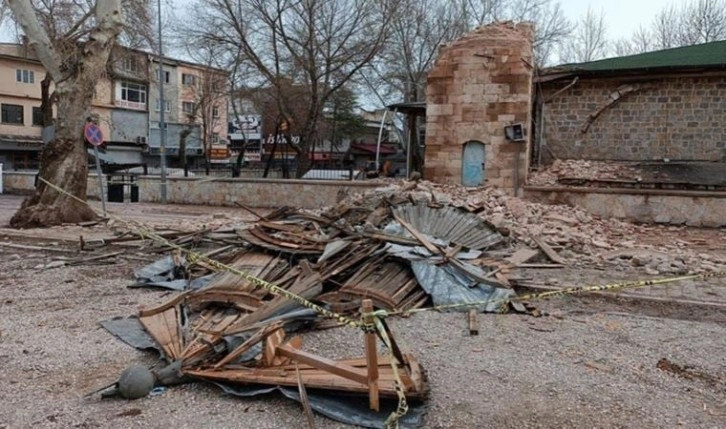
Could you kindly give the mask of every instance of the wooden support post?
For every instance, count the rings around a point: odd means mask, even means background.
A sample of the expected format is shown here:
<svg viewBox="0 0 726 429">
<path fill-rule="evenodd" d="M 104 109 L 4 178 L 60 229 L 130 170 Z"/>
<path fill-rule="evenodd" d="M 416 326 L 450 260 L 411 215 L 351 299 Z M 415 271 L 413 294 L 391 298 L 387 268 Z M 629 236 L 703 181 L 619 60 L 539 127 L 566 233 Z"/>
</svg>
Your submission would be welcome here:
<svg viewBox="0 0 726 429">
<path fill-rule="evenodd" d="M 378 411 L 380 408 L 379 399 L 378 378 L 379 380 L 377 346 L 377 337 L 374 331 L 365 333 L 365 342 L 367 369 L 368 384 L 369 390 L 369 406 L 371 410 Z M 369 314 L 373 312 L 373 302 L 369 299 L 363 299 L 361 310 L 362 314 Z M 365 323 L 373 323 L 373 316 L 365 316 Z"/>
</svg>

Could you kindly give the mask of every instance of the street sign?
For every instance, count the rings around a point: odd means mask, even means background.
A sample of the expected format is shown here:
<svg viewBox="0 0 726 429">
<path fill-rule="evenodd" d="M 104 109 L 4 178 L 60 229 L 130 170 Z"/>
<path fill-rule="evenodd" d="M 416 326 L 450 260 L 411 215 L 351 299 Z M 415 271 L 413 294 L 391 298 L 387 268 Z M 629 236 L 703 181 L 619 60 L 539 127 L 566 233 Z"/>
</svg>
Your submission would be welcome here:
<svg viewBox="0 0 726 429">
<path fill-rule="evenodd" d="M 107 216 L 106 205 L 106 198 L 104 192 L 102 171 L 101 169 L 98 148 L 103 142 L 103 133 L 99 126 L 89 121 L 84 127 L 84 137 L 87 142 L 93 145 L 96 168 L 96 172 L 99 184 L 99 194 L 101 198 L 104 216 Z"/>
<path fill-rule="evenodd" d="M 86 140 L 89 143 L 94 146 L 100 146 L 103 142 L 103 135 L 102 131 L 99 126 L 93 123 L 89 122 L 84 127 L 84 136 Z"/>
</svg>

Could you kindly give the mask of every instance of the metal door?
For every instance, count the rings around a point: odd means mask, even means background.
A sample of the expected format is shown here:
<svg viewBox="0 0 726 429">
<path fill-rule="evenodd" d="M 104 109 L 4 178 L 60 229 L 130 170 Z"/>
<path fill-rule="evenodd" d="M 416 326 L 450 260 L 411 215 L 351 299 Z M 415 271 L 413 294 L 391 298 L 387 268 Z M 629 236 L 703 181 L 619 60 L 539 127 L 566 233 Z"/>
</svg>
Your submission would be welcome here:
<svg viewBox="0 0 726 429">
<path fill-rule="evenodd" d="M 485 166 L 485 145 L 478 141 L 470 141 L 464 144 L 462 166 L 462 185 L 468 187 L 474 187 L 481 186 L 484 182 L 485 176 L 484 172 Z"/>
</svg>

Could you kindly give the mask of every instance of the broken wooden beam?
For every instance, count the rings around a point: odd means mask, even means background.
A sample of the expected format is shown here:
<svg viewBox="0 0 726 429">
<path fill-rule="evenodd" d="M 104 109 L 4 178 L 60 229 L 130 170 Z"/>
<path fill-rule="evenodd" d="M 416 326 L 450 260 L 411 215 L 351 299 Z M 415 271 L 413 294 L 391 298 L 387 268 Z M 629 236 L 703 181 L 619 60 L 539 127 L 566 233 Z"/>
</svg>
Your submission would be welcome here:
<svg viewBox="0 0 726 429">
<path fill-rule="evenodd" d="M 378 380 L 379 376 L 377 354 L 377 339 L 375 331 L 370 331 L 365 333 L 365 345 L 367 365 L 367 370 L 369 393 L 369 406 L 371 410 L 380 411 L 378 385 Z M 366 316 L 364 318 L 365 323 L 370 325 L 374 323 L 373 316 L 369 315 L 374 311 L 372 300 L 368 299 L 362 300 L 361 313 Z"/>
<path fill-rule="evenodd" d="M 282 345 L 277 347 L 277 351 L 281 356 L 288 357 L 296 362 L 302 363 L 349 380 L 368 386 L 368 374 L 357 368 L 320 356 L 317 356 L 307 352 L 295 349 L 287 345 Z"/>
<path fill-rule="evenodd" d="M 532 236 L 531 237 L 547 257 L 553 262 L 557 264 L 566 265 L 567 261 L 563 258 L 550 246 L 546 243 L 541 238 Z"/>
<path fill-rule="evenodd" d="M 230 352 L 212 368 L 218 369 L 236 359 L 253 346 L 263 340 L 270 335 L 275 332 L 282 330 L 282 322 L 276 322 L 262 329 L 245 341 L 239 346 Z"/>
<path fill-rule="evenodd" d="M 306 388 L 302 379 L 298 365 L 295 366 L 298 384 L 298 390 L 301 402 L 306 418 L 308 429 L 315 429 L 314 420 L 311 407 L 308 399 L 307 392 Z"/>
</svg>

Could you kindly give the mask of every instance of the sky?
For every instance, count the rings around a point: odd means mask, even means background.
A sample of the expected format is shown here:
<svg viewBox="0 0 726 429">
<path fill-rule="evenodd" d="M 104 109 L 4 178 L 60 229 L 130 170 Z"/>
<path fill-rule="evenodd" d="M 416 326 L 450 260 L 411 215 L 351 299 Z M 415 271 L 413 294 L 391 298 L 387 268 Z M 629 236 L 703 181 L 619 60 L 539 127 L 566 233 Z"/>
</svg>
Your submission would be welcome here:
<svg viewBox="0 0 726 429">
<path fill-rule="evenodd" d="M 655 14 L 665 6 L 675 0 L 559 0 L 566 15 L 574 21 L 579 17 L 585 14 L 589 5 L 594 11 L 604 11 L 610 39 L 616 40 L 622 37 L 629 37 L 641 24 L 646 27 L 650 25 Z M 4 26 L 0 31 L 0 41 L 5 42 L 13 41 L 13 33 Z M 188 3 L 183 0 L 162 0 L 162 3 Z"/>
<path fill-rule="evenodd" d="M 586 14 L 589 6 L 596 12 L 604 12 L 609 39 L 614 40 L 622 38 L 628 38 L 639 26 L 650 27 L 655 14 L 665 7 L 674 3 L 673 1 L 659 0 L 560 0 L 562 8 L 567 16 L 574 21 Z M 678 0 L 677 4 L 682 3 Z"/>
</svg>

